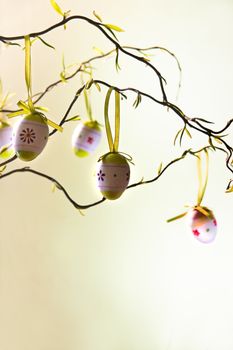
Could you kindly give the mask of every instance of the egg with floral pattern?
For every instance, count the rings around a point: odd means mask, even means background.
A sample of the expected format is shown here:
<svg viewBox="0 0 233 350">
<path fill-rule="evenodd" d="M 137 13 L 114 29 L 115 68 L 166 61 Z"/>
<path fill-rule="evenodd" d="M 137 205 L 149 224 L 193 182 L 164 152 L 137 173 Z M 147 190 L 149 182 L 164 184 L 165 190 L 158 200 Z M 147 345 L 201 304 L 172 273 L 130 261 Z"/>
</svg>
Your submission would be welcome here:
<svg viewBox="0 0 233 350">
<path fill-rule="evenodd" d="M 0 124 L 0 157 L 3 158 L 9 158 L 14 152 L 14 150 L 12 148 L 12 137 L 13 129 L 11 125 L 10 125 L 5 121 L 1 121 Z M 3 150 L 4 148 L 4 152 Z"/>
<path fill-rule="evenodd" d="M 13 132 L 13 146 L 15 151 L 18 158 L 24 161 L 30 161 L 36 158 L 42 151 L 46 145 L 48 140 L 49 133 L 49 129 L 44 116 L 40 113 L 36 112 L 26 116 L 19 121 L 15 126 Z"/>
<path fill-rule="evenodd" d="M 97 121 L 90 121 L 77 125 L 72 136 L 72 147 L 76 156 L 81 157 L 85 157 L 89 155 L 90 153 L 94 152 L 98 145 L 100 141 L 101 137 L 101 130 Z"/>
<path fill-rule="evenodd" d="M 189 216 L 190 224 L 192 231 L 193 234 L 196 239 L 202 243 L 209 243 L 213 242 L 216 236 L 217 232 L 217 222 L 212 211 L 209 209 L 205 207 L 203 207 L 203 209 L 206 213 L 206 215 L 200 211 L 194 208 L 190 213 Z"/>
<path fill-rule="evenodd" d="M 113 153 L 108 153 L 104 155 L 101 159 L 98 164 L 97 171 L 97 185 L 103 196 L 108 199 L 114 200 L 120 197 L 125 190 L 128 185 L 130 177 L 130 168 L 128 163 L 125 157 L 121 154 L 116 152 L 111 152 Z"/>
</svg>

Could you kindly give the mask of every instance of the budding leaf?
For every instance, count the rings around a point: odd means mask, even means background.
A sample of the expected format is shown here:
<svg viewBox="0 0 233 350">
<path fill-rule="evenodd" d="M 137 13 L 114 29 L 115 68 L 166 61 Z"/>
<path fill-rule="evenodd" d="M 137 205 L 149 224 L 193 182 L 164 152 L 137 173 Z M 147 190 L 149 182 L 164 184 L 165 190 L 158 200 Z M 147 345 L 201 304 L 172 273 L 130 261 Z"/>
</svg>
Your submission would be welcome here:
<svg viewBox="0 0 233 350">
<path fill-rule="evenodd" d="M 95 11 L 94 9 L 93 14 L 100 22 L 103 22 L 101 17 L 100 17 Z"/>
<path fill-rule="evenodd" d="M 161 162 L 159 166 L 157 171 L 158 173 L 159 176 L 162 170 L 163 163 Z"/>
<path fill-rule="evenodd" d="M 55 11 L 59 14 L 64 17 L 64 13 L 61 9 L 59 5 L 57 4 L 55 0 L 50 0 L 50 2 Z"/>
<path fill-rule="evenodd" d="M 104 26 L 112 30 L 119 32 L 123 32 L 125 31 L 121 28 L 115 25 L 111 24 L 104 24 Z"/>
</svg>

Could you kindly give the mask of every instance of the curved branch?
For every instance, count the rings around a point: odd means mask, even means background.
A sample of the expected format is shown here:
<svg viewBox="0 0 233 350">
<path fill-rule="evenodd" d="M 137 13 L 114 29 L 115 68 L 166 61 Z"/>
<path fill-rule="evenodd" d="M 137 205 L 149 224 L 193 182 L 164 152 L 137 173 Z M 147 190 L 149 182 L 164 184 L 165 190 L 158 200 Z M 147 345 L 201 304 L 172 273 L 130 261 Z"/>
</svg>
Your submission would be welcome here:
<svg viewBox="0 0 233 350">
<path fill-rule="evenodd" d="M 32 169 L 28 167 L 22 167 L 24 168 L 15 169 L 4 174 L 1 174 L 0 179 L 1 180 L 7 177 L 17 173 L 23 173 L 28 172 L 37 175 L 46 179 L 50 181 L 55 184 L 57 188 L 63 192 L 65 196 L 72 205 L 77 209 L 84 210 L 97 205 L 105 201 L 105 197 L 100 200 L 91 204 L 85 205 L 78 204 L 77 202 L 73 200 L 66 190 L 63 185 L 62 185 L 54 178 L 50 176 L 40 172 Z"/>
<path fill-rule="evenodd" d="M 63 19 L 63 20 L 41 31 L 28 34 L 31 37 L 36 37 L 41 36 L 59 27 L 63 26 L 70 21 L 77 20 L 82 20 L 87 22 L 95 27 L 100 30 L 107 39 L 114 44 L 115 47 L 120 51 L 126 55 L 131 57 L 137 60 L 138 61 L 143 63 L 150 67 L 157 76 L 159 80 L 160 86 L 162 93 L 164 102 L 165 101 L 167 101 L 167 98 L 164 87 L 164 81 L 166 84 L 166 81 L 158 70 L 150 63 L 143 57 L 135 55 L 136 54 L 131 53 L 125 49 L 114 39 L 108 34 L 104 28 L 105 24 L 97 22 L 87 17 L 78 15 L 74 15 Z M 25 35 L 20 35 L 18 36 L 13 36 L 9 37 L 5 36 L 0 36 L 0 41 L 11 41 L 24 40 Z"/>
</svg>

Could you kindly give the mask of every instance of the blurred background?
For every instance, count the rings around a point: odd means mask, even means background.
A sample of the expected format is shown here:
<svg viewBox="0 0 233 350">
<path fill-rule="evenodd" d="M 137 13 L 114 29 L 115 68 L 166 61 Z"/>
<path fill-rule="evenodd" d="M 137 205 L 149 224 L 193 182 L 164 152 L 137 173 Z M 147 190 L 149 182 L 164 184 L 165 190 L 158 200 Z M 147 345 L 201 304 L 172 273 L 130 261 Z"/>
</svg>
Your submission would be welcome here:
<svg viewBox="0 0 233 350">
<path fill-rule="evenodd" d="M 233 350 L 232 216 L 233 196 L 224 192 L 231 175 L 226 169 L 224 155 L 211 152 L 209 183 L 203 203 L 214 211 L 218 224 L 218 233 L 214 244 L 204 245 L 195 240 L 185 218 L 169 224 L 165 220 L 184 211 L 184 205 L 195 205 L 198 185 L 195 158 L 189 157 L 173 166 L 155 183 L 126 191 L 119 200 L 102 204 L 86 211 L 84 217 L 68 202 L 60 191 L 52 192 L 52 183 L 31 174 L 17 174 L 0 181 L 1 206 L 0 255 L 0 350 L 191 350 Z M 233 69 L 232 23 L 233 4 L 231 0 L 162 1 L 146 0 L 142 2 L 129 0 L 110 2 L 105 0 L 78 2 L 71 0 L 60 0 L 59 4 L 63 10 L 92 17 L 93 9 L 102 16 L 105 23 L 114 23 L 126 31 L 118 34 L 121 44 L 140 47 L 161 46 L 176 54 L 182 66 L 182 86 L 176 101 L 179 73 L 175 60 L 165 52 L 154 50 L 151 60 L 167 80 L 166 89 L 169 101 L 176 103 L 189 117 L 202 117 L 216 122 L 214 128 L 219 129 L 233 116 L 232 97 Z M 122 103 L 122 117 L 120 150 L 132 156 L 136 166 L 131 166 L 132 182 L 154 177 L 161 161 L 165 164 L 182 153 L 186 149 L 206 145 L 207 139 L 192 131 L 192 139 L 185 137 L 182 147 L 173 147 L 173 140 L 182 123 L 175 114 L 145 99 L 136 110 L 132 106 L 135 96 L 129 93 L 128 100 Z M 85 159 L 79 159 L 73 153 L 71 147 L 72 132 L 77 122 L 65 124 L 64 133 L 53 135 L 42 154 L 29 164 L 18 160 L 7 169 L 29 165 L 56 178 L 79 204 L 86 204 L 96 201 L 102 197 L 95 186 L 94 173 L 98 157 L 108 151 L 105 134 L 96 153 Z M 33 93 L 39 92 L 52 82 L 57 80 L 62 69 L 62 54 L 67 65 L 81 62 L 95 55 L 94 46 L 104 51 L 112 49 L 112 45 L 94 28 L 81 21 L 69 23 L 65 32 L 61 27 L 42 37 L 57 48 L 55 52 L 38 41 L 32 47 Z M 0 34 L 9 36 L 20 35 L 44 29 L 61 20 L 48 1 L 15 0 L 0 0 Z M 119 61 L 122 71 L 115 73 L 114 57 L 94 62 L 94 77 L 121 87 L 131 86 L 152 94 L 159 99 L 161 95 L 156 77 L 144 66 L 120 54 Z M 0 59 L 0 73 L 5 91 L 15 92 L 12 109 L 18 100 L 27 97 L 24 76 L 24 51 L 18 47 L 5 47 L 1 44 Z M 77 78 L 50 91 L 40 104 L 50 109 L 49 118 L 59 122 L 80 85 Z M 93 115 L 103 124 L 103 107 L 106 90 L 101 93 L 92 88 Z M 86 121 L 85 101 L 81 98 L 73 108 L 71 115 L 79 114 Z"/>
</svg>

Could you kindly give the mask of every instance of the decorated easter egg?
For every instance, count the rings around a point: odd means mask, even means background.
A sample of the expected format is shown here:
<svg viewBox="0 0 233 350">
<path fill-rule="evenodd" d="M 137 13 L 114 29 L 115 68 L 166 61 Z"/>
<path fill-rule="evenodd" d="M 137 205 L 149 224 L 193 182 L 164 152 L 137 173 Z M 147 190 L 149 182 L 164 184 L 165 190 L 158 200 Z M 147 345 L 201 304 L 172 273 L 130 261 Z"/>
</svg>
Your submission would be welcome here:
<svg viewBox="0 0 233 350">
<path fill-rule="evenodd" d="M 88 121 L 83 124 L 79 124 L 75 129 L 72 138 L 72 146 L 75 154 L 80 157 L 84 157 L 88 155 L 94 151 L 98 145 L 100 141 L 101 137 L 101 130 L 97 121 Z"/>
<path fill-rule="evenodd" d="M 3 158 L 7 158 L 11 156 L 14 152 L 12 148 L 12 137 L 13 129 L 7 122 L 3 121 L 1 121 L 0 124 L 0 157 Z M 3 151 L 4 148 L 4 153 Z"/>
<path fill-rule="evenodd" d="M 48 140 L 49 132 L 48 126 L 46 122 L 45 117 L 40 113 L 36 112 L 26 116 L 18 122 L 15 126 L 13 133 L 13 146 L 17 156 L 22 160 L 26 161 L 30 161 L 34 159 L 41 153 L 45 146 Z"/>
<path fill-rule="evenodd" d="M 122 194 L 126 188 L 129 182 L 130 174 L 130 168 L 128 163 L 125 157 L 119 153 L 114 152 L 112 153 L 108 153 L 102 157 L 101 161 L 98 163 L 97 174 L 97 185 L 104 197 L 108 199 L 113 200 L 119 198 Z"/>
<path fill-rule="evenodd" d="M 212 211 L 209 209 L 205 207 L 203 207 L 203 208 L 207 215 L 196 209 L 192 210 L 189 216 L 191 229 L 194 236 L 197 240 L 203 243 L 211 243 L 215 239 L 217 231 L 217 223 Z"/>
</svg>

